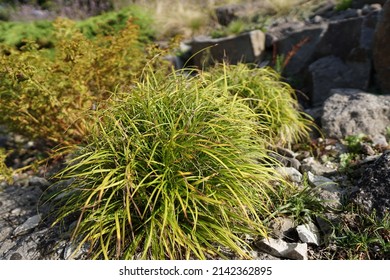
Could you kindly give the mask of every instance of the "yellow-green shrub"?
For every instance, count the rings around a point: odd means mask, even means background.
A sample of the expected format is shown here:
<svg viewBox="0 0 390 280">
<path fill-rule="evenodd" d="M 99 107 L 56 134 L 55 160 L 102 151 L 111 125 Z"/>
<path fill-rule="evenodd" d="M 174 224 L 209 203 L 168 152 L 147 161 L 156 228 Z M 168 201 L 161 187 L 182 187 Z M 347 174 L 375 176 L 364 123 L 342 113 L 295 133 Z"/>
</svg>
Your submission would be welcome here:
<svg viewBox="0 0 390 280">
<path fill-rule="evenodd" d="M 92 40 L 87 38 L 75 27 L 74 23 L 68 20 L 60 19 L 55 22 L 56 42 L 54 53 L 44 50 L 39 50 L 35 44 L 28 44 L 20 51 L 3 48 L 0 58 L 0 123 L 4 123 L 13 130 L 33 138 L 44 138 L 56 144 L 61 143 L 73 143 L 81 141 L 87 133 L 88 124 L 84 114 L 95 107 L 100 101 L 104 100 L 118 87 L 129 86 L 140 73 L 146 60 L 146 56 L 138 40 L 138 26 L 129 21 L 125 29 L 111 36 L 98 36 Z"/>
</svg>

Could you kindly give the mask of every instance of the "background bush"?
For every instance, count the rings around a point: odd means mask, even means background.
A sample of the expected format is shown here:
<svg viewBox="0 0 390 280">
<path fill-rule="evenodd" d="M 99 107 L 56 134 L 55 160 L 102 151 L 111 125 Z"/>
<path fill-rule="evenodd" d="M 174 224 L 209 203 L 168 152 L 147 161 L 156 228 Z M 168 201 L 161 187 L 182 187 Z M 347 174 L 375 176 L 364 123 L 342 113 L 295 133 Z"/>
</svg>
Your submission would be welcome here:
<svg viewBox="0 0 390 280">
<path fill-rule="evenodd" d="M 21 51 L 10 48 L 3 49 L 0 59 L 0 97 L 2 101 L 0 105 L 0 122 L 17 132 L 32 138 L 43 138 L 51 141 L 55 144 L 76 143 L 84 139 L 88 125 L 83 116 L 103 100 L 107 99 L 113 91 L 122 86 L 130 86 L 132 82 L 141 72 L 147 59 L 147 55 L 138 39 L 138 26 L 129 21 L 124 29 L 113 35 L 99 35 L 93 40 L 87 39 L 77 28 L 74 23 L 68 20 L 58 20 L 54 23 L 56 40 L 54 52 L 50 52 L 40 49 L 36 44 L 30 43 L 23 47 Z"/>
</svg>

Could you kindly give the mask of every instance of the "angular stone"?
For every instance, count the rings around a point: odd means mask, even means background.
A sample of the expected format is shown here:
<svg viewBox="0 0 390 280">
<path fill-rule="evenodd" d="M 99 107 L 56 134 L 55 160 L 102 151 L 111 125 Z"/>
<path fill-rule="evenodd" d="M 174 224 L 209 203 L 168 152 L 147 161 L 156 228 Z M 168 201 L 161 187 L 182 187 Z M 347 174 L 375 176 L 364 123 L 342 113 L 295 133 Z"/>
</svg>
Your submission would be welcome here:
<svg viewBox="0 0 390 280">
<path fill-rule="evenodd" d="M 315 175 L 309 171 L 307 174 L 308 180 L 311 185 L 316 188 L 317 193 L 319 198 L 322 200 L 324 205 L 330 208 L 335 209 L 339 209 L 342 207 L 341 198 L 342 195 L 341 190 L 337 183 L 333 182 L 331 179 L 321 176 Z"/>
<path fill-rule="evenodd" d="M 374 39 L 373 56 L 374 65 L 377 75 L 377 81 L 383 93 L 390 94 L 390 47 L 389 49 L 390 43 L 390 1 L 387 1 L 383 8 L 383 13 L 376 27 Z"/>
<path fill-rule="evenodd" d="M 374 146 L 385 147 L 387 147 L 389 145 L 387 141 L 385 136 L 380 134 L 373 136 L 371 139 Z"/>
<path fill-rule="evenodd" d="M 31 176 L 29 179 L 29 183 L 30 187 L 31 185 L 40 187 L 42 189 L 46 189 L 51 184 L 45 178 L 36 176 Z"/>
<path fill-rule="evenodd" d="M 275 40 L 274 45 L 276 49 L 277 54 L 282 55 L 289 61 L 285 66 L 284 73 L 288 75 L 295 75 L 302 72 L 313 60 L 313 55 L 316 50 L 318 44 L 325 33 L 327 29 L 327 24 L 318 24 L 320 25 L 304 26 L 304 27 L 289 33 L 289 34 L 284 36 L 280 39 Z"/>
<path fill-rule="evenodd" d="M 293 182 L 300 183 L 302 179 L 302 174 L 296 169 L 292 167 L 277 167 L 276 170 L 280 175 L 284 177 Z"/>
<path fill-rule="evenodd" d="M 339 191 L 338 184 L 334 182 L 330 179 L 323 176 L 315 175 L 309 171 L 310 172 L 307 172 L 308 181 L 315 187 L 323 189 L 334 192 L 338 192 Z"/>
<path fill-rule="evenodd" d="M 66 260 L 70 260 L 79 259 L 88 252 L 89 247 L 85 244 L 79 248 L 78 249 L 78 244 L 72 243 L 70 243 L 65 247 L 64 252 L 64 259 Z"/>
<path fill-rule="evenodd" d="M 16 228 L 13 233 L 15 236 L 22 235 L 28 232 L 38 226 L 41 221 L 41 215 L 39 214 L 29 218 L 21 225 Z"/>
<path fill-rule="evenodd" d="M 231 64 L 236 64 L 240 62 L 249 63 L 254 63 L 259 61 L 263 55 L 265 47 L 265 36 L 263 32 L 259 30 L 256 30 L 244 33 L 239 35 L 216 39 L 213 39 L 209 37 L 198 37 L 188 43 L 192 49 L 192 54 L 194 54 L 193 61 L 194 65 L 200 68 L 216 62 L 221 62 L 225 61 Z"/>
<path fill-rule="evenodd" d="M 348 19 L 330 22 L 326 32 L 319 43 L 316 47 L 316 51 L 314 55 L 316 58 L 320 58 L 332 55 L 345 60 L 348 56 L 351 50 L 360 46 L 360 42 L 363 19 L 362 17 L 356 17 Z"/>
<path fill-rule="evenodd" d="M 331 91 L 331 97 L 327 99 L 324 105 L 324 109 L 322 119 L 322 127 L 324 132 L 327 137 L 332 138 L 344 139 L 346 136 L 362 134 L 372 137 L 380 134 L 385 135 L 390 123 L 390 96 L 369 94 L 355 89 L 335 89 Z"/>
<path fill-rule="evenodd" d="M 290 231 L 294 228 L 294 223 L 292 219 L 284 217 L 278 217 L 271 221 L 270 227 L 272 228 L 272 235 L 277 238 L 282 239 L 288 236 L 289 236 Z"/>
<path fill-rule="evenodd" d="M 323 174 L 335 172 L 336 170 L 329 167 L 323 165 L 316 160 L 315 161 L 314 157 L 308 157 L 304 159 L 303 158 L 302 163 L 300 169 L 300 170 L 302 173 L 310 171 L 311 172 L 315 175 L 323 175 Z"/>
<path fill-rule="evenodd" d="M 282 240 L 278 239 L 269 238 L 265 238 L 257 242 L 256 245 L 259 249 L 267 253 L 277 257 L 287 258 L 297 260 L 307 260 L 307 243 L 288 243 Z"/>
<path fill-rule="evenodd" d="M 315 224 L 311 223 L 308 224 L 300 225 L 296 227 L 297 232 L 301 241 L 305 243 L 312 244 L 319 246 L 320 244 L 320 234 L 319 230 Z"/>
</svg>

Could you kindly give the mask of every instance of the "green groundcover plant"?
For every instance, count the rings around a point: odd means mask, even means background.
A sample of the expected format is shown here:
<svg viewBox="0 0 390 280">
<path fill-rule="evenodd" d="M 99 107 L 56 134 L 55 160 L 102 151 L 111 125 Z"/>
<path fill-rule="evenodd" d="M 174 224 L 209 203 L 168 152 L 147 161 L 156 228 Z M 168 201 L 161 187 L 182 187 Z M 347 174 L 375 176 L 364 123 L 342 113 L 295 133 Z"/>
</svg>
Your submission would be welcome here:
<svg viewBox="0 0 390 280">
<path fill-rule="evenodd" d="M 279 177 L 271 166 L 273 162 L 268 153 L 270 131 L 269 123 L 259 120 L 264 117 L 247 105 L 262 102 L 253 96 L 248 98 L 239 95 L 247 85 L 229 83 L 230 76 L 244 66 L 219 66 L 223 68 L 211 75 L 201 73 L 193 77 L 186 77 L 183 71 L 166 76 L 146 70 L 142 79 L 128 92 L 114 94 L 106 106 L 96 111 L 96 123 L 87 145 L 79 148 L 64 170 L 57 174 L 57 179 L 73 181 L 68 187 L 55 195 L 59 199 L 58 223 L 76 214 L 79 218 L 72 236 L 80 246 L 89 244 L 91 258 L 120 259 L 202 259 L 220 257 L 227 259 L 229 250 L 242 258 L 249 258 L 248 252 L 249 246 L 245 241 L 245 234 L 256 236 L 267 236 L 267 229 L 263 222 L 264 217 L 269 216 L 276 207 L 270 197 L 277 197 L 276 181 L 284 185 L 289 184 Z"/>
<path fill-rule="evenodd" d="M 76 21 L 74 29 L 81 33 L 90 40 L 98 36 L 115 35 L 125 28 L 129 19 L 132 19 L 134 24 L 139 26 L 139 34 L 138 39 L 146 44 L 148 42 L 155 37 L 155 31 L 153 27 L 153 19 L 146 10 L 136 5 L 131 5 L 117 11 L 107 12 L 97 16 L 90 17 L 84 20 Z M 31 41 L 38 45 L 39 48 L 55 48 L 56 41 L 55 30 L 55 21 L 49 20 L 23 21 L 15 21 L 9 22 L 0 20 L 0 43 L 18 48 L 20 48 L 26 44 L 26 41 Z M 1 9 L 0 16 L 1 18 Z"/>
</svg>

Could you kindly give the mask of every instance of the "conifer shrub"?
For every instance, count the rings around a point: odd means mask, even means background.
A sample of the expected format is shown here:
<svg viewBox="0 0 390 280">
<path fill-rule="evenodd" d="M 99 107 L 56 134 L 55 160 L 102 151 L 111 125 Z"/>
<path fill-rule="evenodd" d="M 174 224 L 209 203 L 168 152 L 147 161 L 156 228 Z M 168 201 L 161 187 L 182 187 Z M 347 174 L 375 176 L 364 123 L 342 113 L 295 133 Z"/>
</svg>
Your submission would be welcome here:
<svg viewBox="0 0 390 280">
<path fill-rule="evenodd" d="M 242 258 L 248 258 L 249 245 L 245 240 L 245 234 L 256 236 L 267 236 L 267 229 L 263 222 L 275 209 L 273 198 L 277 197 L 279 184 L 288 185 L 272 168 L 273 161 L 268 155 L 271 131 L 270 123 L 258 121 L 265 113 L 259 114 L 247 104 L 262 104 L 257 96 L 245 97 L 239 95 L 242 85 L 230 83 L 231 77 L 239 68 L 232 66 L 210 74 L 202 73 L 188 78 L 181 72 L 166 76 L 147 71 L 141 80 L 128 92 L 114 94 L 109 101 L 110 105 L 96 111 L 97 120 L 88 143 L 81 147 L 56 178 L 73 182 L 53 197 L 60 198 L 57 224 L 75 215 L 79 217 L 72 236 L 80 247 L 87 243 L 91 249 L 90 258 L 121 259 L 185 259 L 228 258 L 227 252 L 232 252 Z M 306 126 L 302 123 L 294 126 L 290 130 Z M 274 107 L 279 110 L 291 108 Z"/>
<path fill-rule="evenodd" d="M 138 26 L 129 21 L 124 29 L 113 35 L 99 35 L 92 40 L 88 39 L 80 32 L 72 21 L 60 19 L 54 23 L 55 27 L 56 42 L 54 52 L 41 49 L 34 43 L 27 44 L 20 51 L 9 48 L 3 48 L 0 58 L 0 123 L 6 124 L 12 130 L 34 139 L 39 138 L 47 139 L 55 144 L 62 144 L 77 143 L 83 140 L 88 130 L 88 119 L 84 116 L 101 102 L 109 97 L 112 91 L 125 85 L 129 86 L 140 74 L 147 58 L 147 54 L 138 40 Z"/>
</svg>

